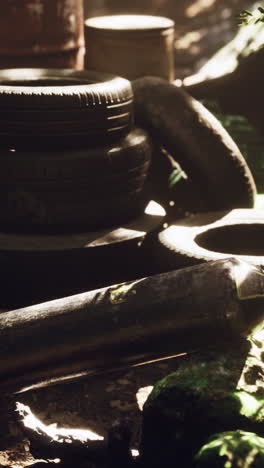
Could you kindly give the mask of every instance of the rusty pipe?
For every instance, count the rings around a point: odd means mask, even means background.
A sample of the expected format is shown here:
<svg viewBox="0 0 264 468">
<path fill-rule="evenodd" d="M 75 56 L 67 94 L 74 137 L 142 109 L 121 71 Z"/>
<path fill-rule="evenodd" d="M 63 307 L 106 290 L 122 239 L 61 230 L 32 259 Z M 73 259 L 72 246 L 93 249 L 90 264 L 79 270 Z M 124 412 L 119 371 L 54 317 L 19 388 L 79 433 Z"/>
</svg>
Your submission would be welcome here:
<svg viewBox="0 0 264 468">
<path fill-rule="evenodd" d="M 230 258 L 141 279 L 49 302 L 3 313 L 0 317 L 0 387 L 2 392 L 18 392 L 71 379 L 82 376 L 139 364 L 164 357 L 201 348 L 213 343 L 225 343 L 238 337 L 247 335 L 253 331 L 256 325 L 261 324 L 264 317 L 264 277 L 260 269 L 239 260 Z"/>
</svg>

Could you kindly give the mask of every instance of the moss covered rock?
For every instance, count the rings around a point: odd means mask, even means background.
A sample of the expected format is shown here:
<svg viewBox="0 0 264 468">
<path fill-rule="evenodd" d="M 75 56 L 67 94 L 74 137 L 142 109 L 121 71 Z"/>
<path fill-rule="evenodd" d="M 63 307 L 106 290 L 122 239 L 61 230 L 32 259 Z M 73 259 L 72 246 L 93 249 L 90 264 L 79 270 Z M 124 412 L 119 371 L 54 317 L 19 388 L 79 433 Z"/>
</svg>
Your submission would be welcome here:
<svg viewBox="0 0 264 468">
<path fill-rule="evenodd" d="M 170 465 L 176 462 L 182 467 L 189 466 L 191 459 L 211 434 L 228 431 L 243 430 L 264 435 L 264 399 L 262 393 L 258 394 L 252 381 L 248 385 L 248 379 L 242 378 L 249 351 L 250 345 L 245 341 L 221 352 L 215 349 L 203 354 L 197 353 L 184 359 L 177 371 L 169 375 L 157 383 L 145 404 L 143 413 L 142 452 L 143 459 L 154 466 L 164 466 L 164 462 Z M 251 361 L 255 366 L 257 361 Z M 250 372 L 249 365 L 246 372 Z M 261 369 L 263 364 L 259 363 Z"/>
<path fill-rule="evenodd" d="M 264 465 L 264 439 L 251 432 L 237 431 L 231 431 L 214 435 L 209 440 L 200 450 L 195 458 L 195 468 L 201 468 L 262 468 Z"/>
</svg>

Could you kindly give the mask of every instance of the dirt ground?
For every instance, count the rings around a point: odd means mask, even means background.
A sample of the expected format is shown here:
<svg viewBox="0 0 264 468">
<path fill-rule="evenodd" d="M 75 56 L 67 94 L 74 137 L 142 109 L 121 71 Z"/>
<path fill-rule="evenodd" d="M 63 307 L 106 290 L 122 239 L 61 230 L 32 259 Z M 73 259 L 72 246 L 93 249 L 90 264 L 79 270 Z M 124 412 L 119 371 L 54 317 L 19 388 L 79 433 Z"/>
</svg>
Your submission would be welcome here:
<svg viewBox="0 0 264 468">
<path fill-rule="evenodd" d="M 167 374 L 176 370 L 182 358 L 179 357 L 131 369 L 88 378 L 63 385 L 58 385 L 29 392 L 22 394 L 16 395 L 15 400 L 29 406 L 32 412 L 47 425 L 57 423 L 59 427 L 88 429 L 105 438 L 111 426 L 116 420 L 126 417 L 131 421 L 132 437 L 131 447 L 137 450 L 140 438 L 141 417 L 142 413 L 139 407 L 144 401 L 155 382 Z M 24 467 L 35 461 L 30 452 L 30 448 L 27 440 L 17 433 L 16 416 L 14 412 L 7 414 L 7 407 L 6 402 L 3 398 L 0 404 L 1 431 L 8 431 L 17 439 L 15 443 L 10 443 L 10 450 L 0 452 L 0 466 Z"/>
</svg>

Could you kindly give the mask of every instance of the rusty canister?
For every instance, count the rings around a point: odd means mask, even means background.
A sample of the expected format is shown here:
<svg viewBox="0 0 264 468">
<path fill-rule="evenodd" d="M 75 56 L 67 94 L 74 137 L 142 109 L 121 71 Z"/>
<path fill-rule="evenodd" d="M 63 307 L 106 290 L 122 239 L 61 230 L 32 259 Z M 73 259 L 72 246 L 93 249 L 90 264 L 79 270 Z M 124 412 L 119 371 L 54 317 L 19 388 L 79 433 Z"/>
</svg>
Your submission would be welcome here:
<svg viewBox="0 0 264 468">
<path fill-rule="evenodd" d="M 1 5 L 0 28 L 0 68 L 15 67 L 72 68 L 79 69 L 83 68 L 84 52 L 83 7 L 83 0 L 7 0 Z"/>
<path fill-rule="evenodd" d="M 172 82 L 174 78 L 174 61 L 173 57 L 174 41 L 174 22 L 170 19 L 164 17 L 143 15 L 110 15 L 90 18 L 85 21 L 85 33 L 86 51 L 85 68 L 100 71 L 107 71 L 127 78 L 131 80 L 146 75 L 158 76 Z"/>
</svg>

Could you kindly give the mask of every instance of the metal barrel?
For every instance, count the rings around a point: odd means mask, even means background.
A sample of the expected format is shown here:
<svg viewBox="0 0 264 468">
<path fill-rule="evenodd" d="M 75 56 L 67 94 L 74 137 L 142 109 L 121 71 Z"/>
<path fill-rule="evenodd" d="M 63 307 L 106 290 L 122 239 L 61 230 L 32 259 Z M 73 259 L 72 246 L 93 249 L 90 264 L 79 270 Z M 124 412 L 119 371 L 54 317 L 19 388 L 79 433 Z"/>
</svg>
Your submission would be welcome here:
<svg viewBox="0 0 264 468">
<path fill-rule="evenodd" d="M 251 333 L 255 326 L 262 323 L 264 315 L 264 276 L 260 270 L 253 266 L 236 259 L 225 259 L 137 280 L 4 313 L 0 315 L 0 386 L 2 393 L 22 391 L 108 370 L 124 368 L 208 346 L 217 343 L 223 346 L 237 338 Z"/>
<path fill-rule="evenodd" d="M 0 29 L 0 68 L 28 67 L 59 68 L 68 68 L 83 69 L 84 56 L 83 0 L 10 0 L 1 4 Z"/>
<path fill-rule="evenodd" d="M 170 19 L 156 16 L 140 15 L 110 15 L 100 17 L 88 18 L 85 22 L 85 39 L 86 45 L 85 68 L 100 71 L 107 71 L 127 78 L 131 80 L 142 76 L 149 75 L 158 76 L 172 82 L 174 78 L 174 22 Z"/>
</svg>

